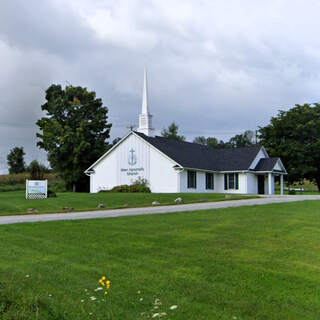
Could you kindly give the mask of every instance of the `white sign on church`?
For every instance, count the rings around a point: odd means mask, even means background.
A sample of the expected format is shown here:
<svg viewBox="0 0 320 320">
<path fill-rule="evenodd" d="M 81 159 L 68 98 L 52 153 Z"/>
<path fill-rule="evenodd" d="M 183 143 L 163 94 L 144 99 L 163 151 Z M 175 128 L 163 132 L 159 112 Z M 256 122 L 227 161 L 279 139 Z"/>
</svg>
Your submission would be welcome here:
<svg viewBox="0 0 320 320">
<path fill-rule="evenodd" d="M 42 199 L 47 198 L 47 184 L 48 186 L 47 180 L 26 180 L 26 199 Z"/>
</svg>

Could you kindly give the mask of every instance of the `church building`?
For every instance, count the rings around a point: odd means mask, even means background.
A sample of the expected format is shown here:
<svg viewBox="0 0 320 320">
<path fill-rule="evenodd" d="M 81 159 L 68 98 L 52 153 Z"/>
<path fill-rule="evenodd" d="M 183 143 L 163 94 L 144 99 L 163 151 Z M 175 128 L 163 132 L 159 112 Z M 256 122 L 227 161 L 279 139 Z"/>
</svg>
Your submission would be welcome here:
<svg viewBox="0 0 320 320">
<path fill-rule="evenodd" d="M 143 91 L 142 111 L 139 117 L 139 126 L 137 131 L 131 131 L 87 169 L 84 173 L 90 176 L 90 192 L 95 193 L 101 190 L 109 190 L 116 186 L 133 183 L 139 178 L 146 179 L 152 192 L 157 193 L 185 193 L 189 192 L 214 193 L 263 194 L 275 194 L 274 177 L 280 176 L 281 195 L 283 192 L 283 176 L 287 174 L 286 170 L 280 158 L 270 158 L 267 152 L 263 146 L 256 146 L 241 148 L 215 149 L 195 143 L 185 142 L 153 135 L 152 116 L 149 111 L 147 84 L 147 77 L 145 71 Z"/>
</svg>

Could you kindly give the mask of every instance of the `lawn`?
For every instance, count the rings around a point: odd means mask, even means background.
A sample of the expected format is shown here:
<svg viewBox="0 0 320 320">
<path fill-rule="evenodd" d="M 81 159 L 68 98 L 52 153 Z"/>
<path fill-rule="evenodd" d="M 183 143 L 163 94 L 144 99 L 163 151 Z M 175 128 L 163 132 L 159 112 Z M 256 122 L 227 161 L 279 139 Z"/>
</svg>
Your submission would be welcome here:
<svg viewBox="0 0 320 320">
<path fill-rule="evenodd" d="M 151 310 L 156 297 L 162 302 L 160 309 L 168 314 L 165 319 L 176 319 L 269 320 L 320 319 L 320 246 L 319 227 L 320 201 L 301 202 L 171 214 L 115 218 L 99 220 L 64 221 L 0 226 L 0 319 L 28 320 L 33 319 L 131 319 L 144 319 L 141 313 Z M 111 281 L 111 286 L 108 296 L 101 291 L 93 291 L 99 286 L 98 279 L 105 274 Z M 179 306 L 175 311 L 168 310 L 173 304 Z M 153 309 L 152 314 L 157 313 L 159 309 Z"/>
<path fill-rule="evenodd" d="M 136 193 L 100 193 L 96 194 L 82 193 L 58 193 L 56 198 L 51 198 L 39 200 L 25 200 L 25 192 L 21 191 L 15 191 L 13 192 L 0 192 L 0 215 L 21 214 L 26 214 L 29 208 L 37 209 L 39 213 L 62 212 L 64 207 L 72 208 L 76 211 L 93 210 L 97 210 L 97 206 L 102 203 L 109 209 L 131 207 L 136 207 L 151 206 L 152 202 L 156 200 L 162 205 L 174 204 L 174 200 L 179 197 L 183 197 L 184 203 L 192 203 L 206 201 L 212 201 L 235 200 L 247 198 L 254 198 L 257 196 L 237 195 L 232 195 L 232 199 L 226 199 L 225 194 L 198 194 L 194 193 L 180 194 L 172 194 Z"/>
</svg>

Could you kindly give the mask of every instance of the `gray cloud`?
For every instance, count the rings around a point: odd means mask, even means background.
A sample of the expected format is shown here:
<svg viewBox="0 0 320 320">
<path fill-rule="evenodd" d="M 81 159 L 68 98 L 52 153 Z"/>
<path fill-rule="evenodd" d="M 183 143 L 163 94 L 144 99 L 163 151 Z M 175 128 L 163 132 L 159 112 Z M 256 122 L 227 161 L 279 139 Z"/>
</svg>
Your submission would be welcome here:
<svg viewBox="0 0 320 320">
<path fill-rule="evenodd" d="M 35 158 L 44 161 L 46 155 L 35 147 L 36 120 L 43 116 L 40 107 L 44 100 L 44 90 L 53 83 L 81 85 L 97 92 L 109 109 L 110 120 L 113 124 L 112 137 L 121 136 L 127 131 L 127 125 L 137 122 L 140 109 L 143 66 L 147 65 L 149 73 L 149 95 L 155 126 L 159 131 L 174 120 L 179 124 L 182 133 L 190 139 L 198 135 L 214 135 L 221 139 L 267 123 L 279 108 L 286 109 L 297 103 L 318 101 L 318 92 L 320 57 L 320 40 L 317 35 L 319 4 L 315 1 L 308 2 L 283 0 L 266 2 L 209 0 L 163 1 L 122 0 L 115 1 L 85 0 L 71 0 L 67 2 L 60 0 L 34 1 L 6 1 L 2 3 L 0 15 L 0 164 L 0 171 L 4 168 L 4 160 L 10 148 L 21 145 L 25 147 L 28 162 Z"/>
</svg>

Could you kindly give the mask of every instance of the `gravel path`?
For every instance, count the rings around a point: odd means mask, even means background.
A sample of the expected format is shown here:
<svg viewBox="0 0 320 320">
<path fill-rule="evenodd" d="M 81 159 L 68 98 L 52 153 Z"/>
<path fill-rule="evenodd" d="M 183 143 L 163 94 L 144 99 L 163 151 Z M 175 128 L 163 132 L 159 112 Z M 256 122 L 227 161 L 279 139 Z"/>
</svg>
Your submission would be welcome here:
<svg viewBox="0 0 320 320">
<path fill-rule="evenodd" d="M 125 216 L 132 216 L 150 214 L 157 214 L 177 212 L 202 210 L 215 209 L 244 206 L 262 205 L 276 203 L 292 202 L 310 200 L 320 200 L 320 195 L 296 195 L 292 196 L 265 196 L 255 199 L 234 200 L 230 201 L 212 202 L 163 206 L 159 206 L 139 208 L 117 209 L 81 212 L 65 213 L 40 214 L 28 215 L 22 215 L 0 216 L 0 225 L 20 223 L 41 222 L 63 220 L 75 220 L 88 219 L 107 218 Z"/>
</svg>

